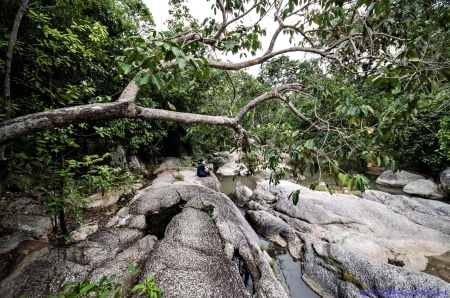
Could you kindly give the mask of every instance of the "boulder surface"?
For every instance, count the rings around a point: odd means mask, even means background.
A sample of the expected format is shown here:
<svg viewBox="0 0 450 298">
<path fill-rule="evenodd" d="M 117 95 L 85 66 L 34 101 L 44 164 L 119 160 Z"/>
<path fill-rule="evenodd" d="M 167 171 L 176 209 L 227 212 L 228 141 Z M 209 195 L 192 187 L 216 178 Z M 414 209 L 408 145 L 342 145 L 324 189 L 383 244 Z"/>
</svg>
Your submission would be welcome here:
<svg viewBox="0 0 450 298">
<path fill-rule="evenodd" d="M 406 171 L 399 171 L 395 173 L 394 173 L 390 170 L 386 170 L 388 171 L 385 171 L 377 178 L 376 183 L 382 185 L 393 187 L 401 188 L 408 184 L 408 183 L 421 179 L 425 179 L 425 177 L 421 175 L 410 173 Z"/>
<path fill-rule="evenodd" d="M 430 199 L 441 199 L 447 197 L 447 195 L 444 190 L 438 187 L 433 181 L 429 180 L 420 179 L 409 183 L 402 188 L 404 192 L 409 194 L 416 195 Z"/>
<path fill-rule="evenodd" d="M 291 253 L 295 258 L 295 253 L 301 251 L 298 246 L 303 250 L 303 266 L 302 277 L 309 286 L 323 297 L 360 297 L 360 289 L 425 289 L 444 290 L 450 288 L 449 282 L 423 272 L 427 268 L 428 256 L 445 256 L 450 249 L 450 205 L 438 201 L 394 195 L 368 189 L 361 198 L 346 194 L 330 194 L 326 192 L 313 191 L 305 187 L 286 181 L 280 181 L 278 185 L 271 185 L 267 182 L 260 183 L 254 192 L 266 192 L 276 197 L 278 201 L 272 205 L 259 201 L 248 201 L 247 206 L 254 211 L 247 211 L 250 220 L 258 232 L 269 240 L 288 246 Z M 288 197 L 294 190 L 300 190 L 299 201 L 296 206 Z M 403 268 L 393 265 L 404 264 Z"/>
</svg>

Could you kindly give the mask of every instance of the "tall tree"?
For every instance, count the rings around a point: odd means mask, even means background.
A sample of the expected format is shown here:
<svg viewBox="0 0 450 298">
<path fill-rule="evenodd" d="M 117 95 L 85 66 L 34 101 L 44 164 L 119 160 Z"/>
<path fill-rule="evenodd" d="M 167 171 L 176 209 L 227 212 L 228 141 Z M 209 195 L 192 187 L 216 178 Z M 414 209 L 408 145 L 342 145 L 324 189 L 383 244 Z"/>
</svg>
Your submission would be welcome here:
<svg viewBox="0 0 450 298">
<path fill-rule="evenodd" d="M 143 107 L 136 104 L 136 100 L 142 90 L 149 88 L 154 91 L 182 92 L 197 82 L 210 80 L 212 69 L 235 71 L 263 63 L 283 54 L 297 52 L 310 54 L 327 61 L 327 65 L 366 79 L 367 83 L 386 85 L 387 97 L 391 98 L 406 90 L 435 93 L 441 83 L 450 77 L 447 47 L 448 39 L 443 38 L 448 32 L 446 20 L 449 15 L 449 7 L 444 3 L 427 2 L 418 4 L 414 1 L 375 1 L 369 0 L 349 1 L 322 0 L 317 2 L 293 0 L 240 0 L 217 0 L 212 3 L 212 14 L 200 24 L 191 16 L 181 0 L 171 0 L 173 18 L 169 23 L 169 30 L 164 32 L 151 31 L 149 35 L 135 36 L 129 38 L 124 56 L 117 57 L 116 61 L 121 62 L 116 79 L 131 79 L 117 100 L 113 102 L 67 107 L 23 116 L 0 123 L 0 142 L 5 143 L 34 132 L 86 121 L 125 118 L 137 118 L 141 119 L 228 126 L 233 129 L 245 144 L 264 149 L 264 140 L 258 140 L 245 124 L 245 116 L 258 106 L 276 98 L 307 125 L 301 139 L 291 136 L 298 146 L 292 151 L 309 150 L 308 161 L 309 167 L 316 169 L 324 159 L 331 170 L 336 164 L 332 162 L 336 154 L 348 159 L 352 154 L 359 154 L 349 142 L 348 134 L 381 136 L 383 131 L 365 121 L 372 110 L 369 106 L 354 106 L 349 100 L 345 100 L 333 111 L 329 111 L 330 116 L 347 116 L 348 121 L 332 121 L 328 118 L 324 118 L 314 111 L 307 116 L 299 110 L 294 102 L 312 97 L 327 100 L 330 91 L 322 86 L 312 89 L 299 83 L 286 84 L 282 82 L 268 91 L 262 92 L 232 116 L 195 114 L 179 111 L 172 105 L 168 105 L 169 110 Z M 261 56 L 250 59 L 246 55 L 256 56 L 256 51 L 261 49 L 260 37 L 268 32 L 260 26 L 260 20 L 272 16 L 277 24 L 268 47 Z M 332 133 L 336 134 L 351 151 L 326 152 L 326 143 Z M 238 55 L 244 60 L 235 63 L 219 61 L 214 52 Z M 275 51 L 275 45 L 281 33 L 290 37 L 291 46 Z M 405 116 L 413 114 L 418 102 L 413 98 L 408 104 Z M 374 155 L 366 150 L 364 159 L 376 161 L 380 165 L 382 155 Z M 311 131 L 322 133 L 323 141 L 318 147 Z M 190 69 L 195 77 L 194 82 L 183 77 L 185 69 Z M 255 14 L 259 17 L 251 25 L 243 21 L 250 14 Z M 272 155 L 277 160 L 280 155 Z M 398 167 L 392 163 L 394 171 Z M 218 12 L 219 19 L 214 18 Z"/>
<path fill-rule="evenodd" d="M 22 0 L 22 1 L 16 15 L 15 16 L 12 28 L 8 45 L 6 53 L 5 67 L 4 90 L 4 96 L 3 111 L 5 115 L 3 120 L 9 120 L 11 116 L 11 69 L 12 63 L 13 53 L 17 38 L 20 24 L 23 16 L 26 10 L 29 0 Z M 0 147 L 0 160 L 3 160 L 5 157 L 5 144 Z"/>
</svg>

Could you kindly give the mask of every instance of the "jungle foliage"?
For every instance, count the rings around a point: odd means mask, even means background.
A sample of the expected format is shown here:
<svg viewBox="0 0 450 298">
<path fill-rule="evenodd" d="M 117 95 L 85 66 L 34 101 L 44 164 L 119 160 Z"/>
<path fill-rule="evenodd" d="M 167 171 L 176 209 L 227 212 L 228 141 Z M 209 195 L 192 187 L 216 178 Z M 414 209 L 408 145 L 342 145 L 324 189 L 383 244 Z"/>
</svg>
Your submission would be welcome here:
<svg viewBox="0 0 450 298">
<path fill-rule="evenodd" d="M 130 183 L 134 179 L 127 172 L 106 167 L 107 152 L 121 144 L 128 155 L 137 154 L 153 164 L 159 156 L 189 153 L 195 158 L 217 151 L 241 148 L 244 153 L 242 161 L 252 173 L 260 169 L 271 169 L 271 182 L 278 182 L 286 172 L 285 163 L 291 167 L 295 176 L 306 172 L 319 173 L 319 182 L 331 176 L 339 184 L 364 191 L 368 180 L 351 169 L 371 164 L 390 167 L 394 172 L 401 168 L 419 169 L 434 175 L 450 164 L 449 67 L 450 8 L 447 2 L 395 0 L 371 1 L 322 0 L 315 3 L 296 0 L 276 1 L 209 1 L 212 15 L 197 21 L 190 13 L 185 0 L 171 0 L 170 18 L 164 31 L 156 31 L 150 11 L 141 0 L 108 1 L 90 1 L 40 0 L 31 2 L 21 23 L 13 54 L 11 78 L 11 118 L 16 118 L 41 112 L 58 112 L 67 107 L 117 102 L 124 88 L 137 84 L 132 103 L 151 112 L 168 111 L 180 124 L 164 120 L 148 121 L 139 115 L 136 119 L 119 118 L 114 120 L 76 119 L 64 128 L 36 128 L 37 133 L 9 143 L 6 149 L 9 171 L 19 177 L 26 175 L 44 191 L 40 195 L 47 200 L 48 214 L 63 221 L 66 213 L 78 218 L 76 209 L 86 203 L 85 196 L 95 183 L 102 191 L 120 183 Z M 18 6 L 17 1 L 6 0 L 0 19 L 0 57 L 6 57 L 11 28 Z M 248 12 L 263 19 L 273 15 L 277 25 L 275 32 L 244 20 Z M 274 52 L 274 44 L 280 34 L 288 36 L 292 47 Z M 310 53 L 315 59 L 300 61 L 281 55 L 290 52 Z M 243 62 L 235 63 L 220 61 L 214 51 L 239 57 Z M 247 66 L 263 64 L 256 79 L 244 71 Z M 262 50 L 261 38 L 273 32 L 271 46 Z M 4 117 L 8 102 L 2 96 Z M 4 77 L 6 60 L 0 60 Z M 196 119 L 187 121 L 189 115 L 195 114 Z"/>
</svg>

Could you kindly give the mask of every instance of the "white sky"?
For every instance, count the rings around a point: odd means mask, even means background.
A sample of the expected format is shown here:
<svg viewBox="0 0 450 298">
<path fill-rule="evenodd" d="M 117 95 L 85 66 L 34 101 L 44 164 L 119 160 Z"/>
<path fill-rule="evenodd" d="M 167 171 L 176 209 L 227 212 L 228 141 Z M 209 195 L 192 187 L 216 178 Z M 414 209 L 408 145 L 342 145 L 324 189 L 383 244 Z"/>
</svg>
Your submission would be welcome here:
<svg viewBox="0 0 450 298">
<path fill-rule="evenodd" d="M 169 17 L 168 11 L 169 9 L 168 0 L 142 0 L 149 8 L 155 21 L 157 30 L 162 30 L 168 27 L 164 24 Z M 204 0 L 188 0 L 187 5 L 190 9 L 191 14 L 201 22 L 207 17 L 212 17 L 216 19 L 216 21 L 221 22 L 222 18 L 221 14 L 214 15 L 213 11 L 209 8 L 216 2 L 213 0 L 208 1 Z M 256 57 L 261 56 L 267 49 L 270 43 L 271 38 L 278 25 L 279 24 L 273 21 L 272 13 L 269 13 L 264 20 L 260 22 L 261 27 L 266 29 L 268 35 L 260 39 L 262 44 L 263 50 L 258 51 Z M 275 45 L 274 51 L 280 50 L 288 47 L 292 47 L 294 45 L 289 44 L 289 38 L 281 33 L 280 34 Z M 228 60 L 235 62 L 241 61 L 246 58 L 244 56 L 241 60 L 237 55 L 230 55 L 226 56 L 218 55 L 219 59 Z M 244 18 L 244 22 L 248 25 L 252 23 L 252 18 L 255 22 L 259 19 L 256 13 L 250 13 Z M 307 56 L 303 53 L 299 52 L 287 54 L 293 59 L 304 60 Z M 260 65 L 256 65 L 246 69 L 251 75 L 257 76 Z M 248 59 L 251 59 L 251 54 L 247 53 Z"/>
</svg>

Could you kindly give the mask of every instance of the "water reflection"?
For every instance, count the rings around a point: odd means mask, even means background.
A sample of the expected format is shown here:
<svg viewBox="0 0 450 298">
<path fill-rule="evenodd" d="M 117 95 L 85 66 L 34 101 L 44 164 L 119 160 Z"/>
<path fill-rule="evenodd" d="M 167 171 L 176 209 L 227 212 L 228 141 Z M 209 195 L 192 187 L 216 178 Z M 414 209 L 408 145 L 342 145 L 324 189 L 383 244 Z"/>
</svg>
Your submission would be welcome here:
<svg viewBox="0 0 450 298">
<path fill-rule="evenodd" d="M 222 186 L 222 189 L 224 193 L 228 195 L 230 193 L 237 187 L 243 185 L 247 186 L 248 187 L 253 191 L 256 187 L 256 183 L 253 177 L 237 176 L 235 178 L 233 182 L 233 176 L 224 176 L 217 174 L 216 175 Z"/>
<path fill-rule="evenodd" d="M 289 253 L 286 248 L 281 247 L 278 245 L 264 239 L 263 237 L 259 236 L 260 244 L 264 244 L 264 245 L 269 256 L 276 260 L 276 268 L 275 268 L 279 278 L 288 286 L 292 298 L 315 298 L 320 297 L 311 289 L 305 284 L 301 277 L 302 273 L 301 268 L 301 263 L 293 259 Z"/>
</svg>

